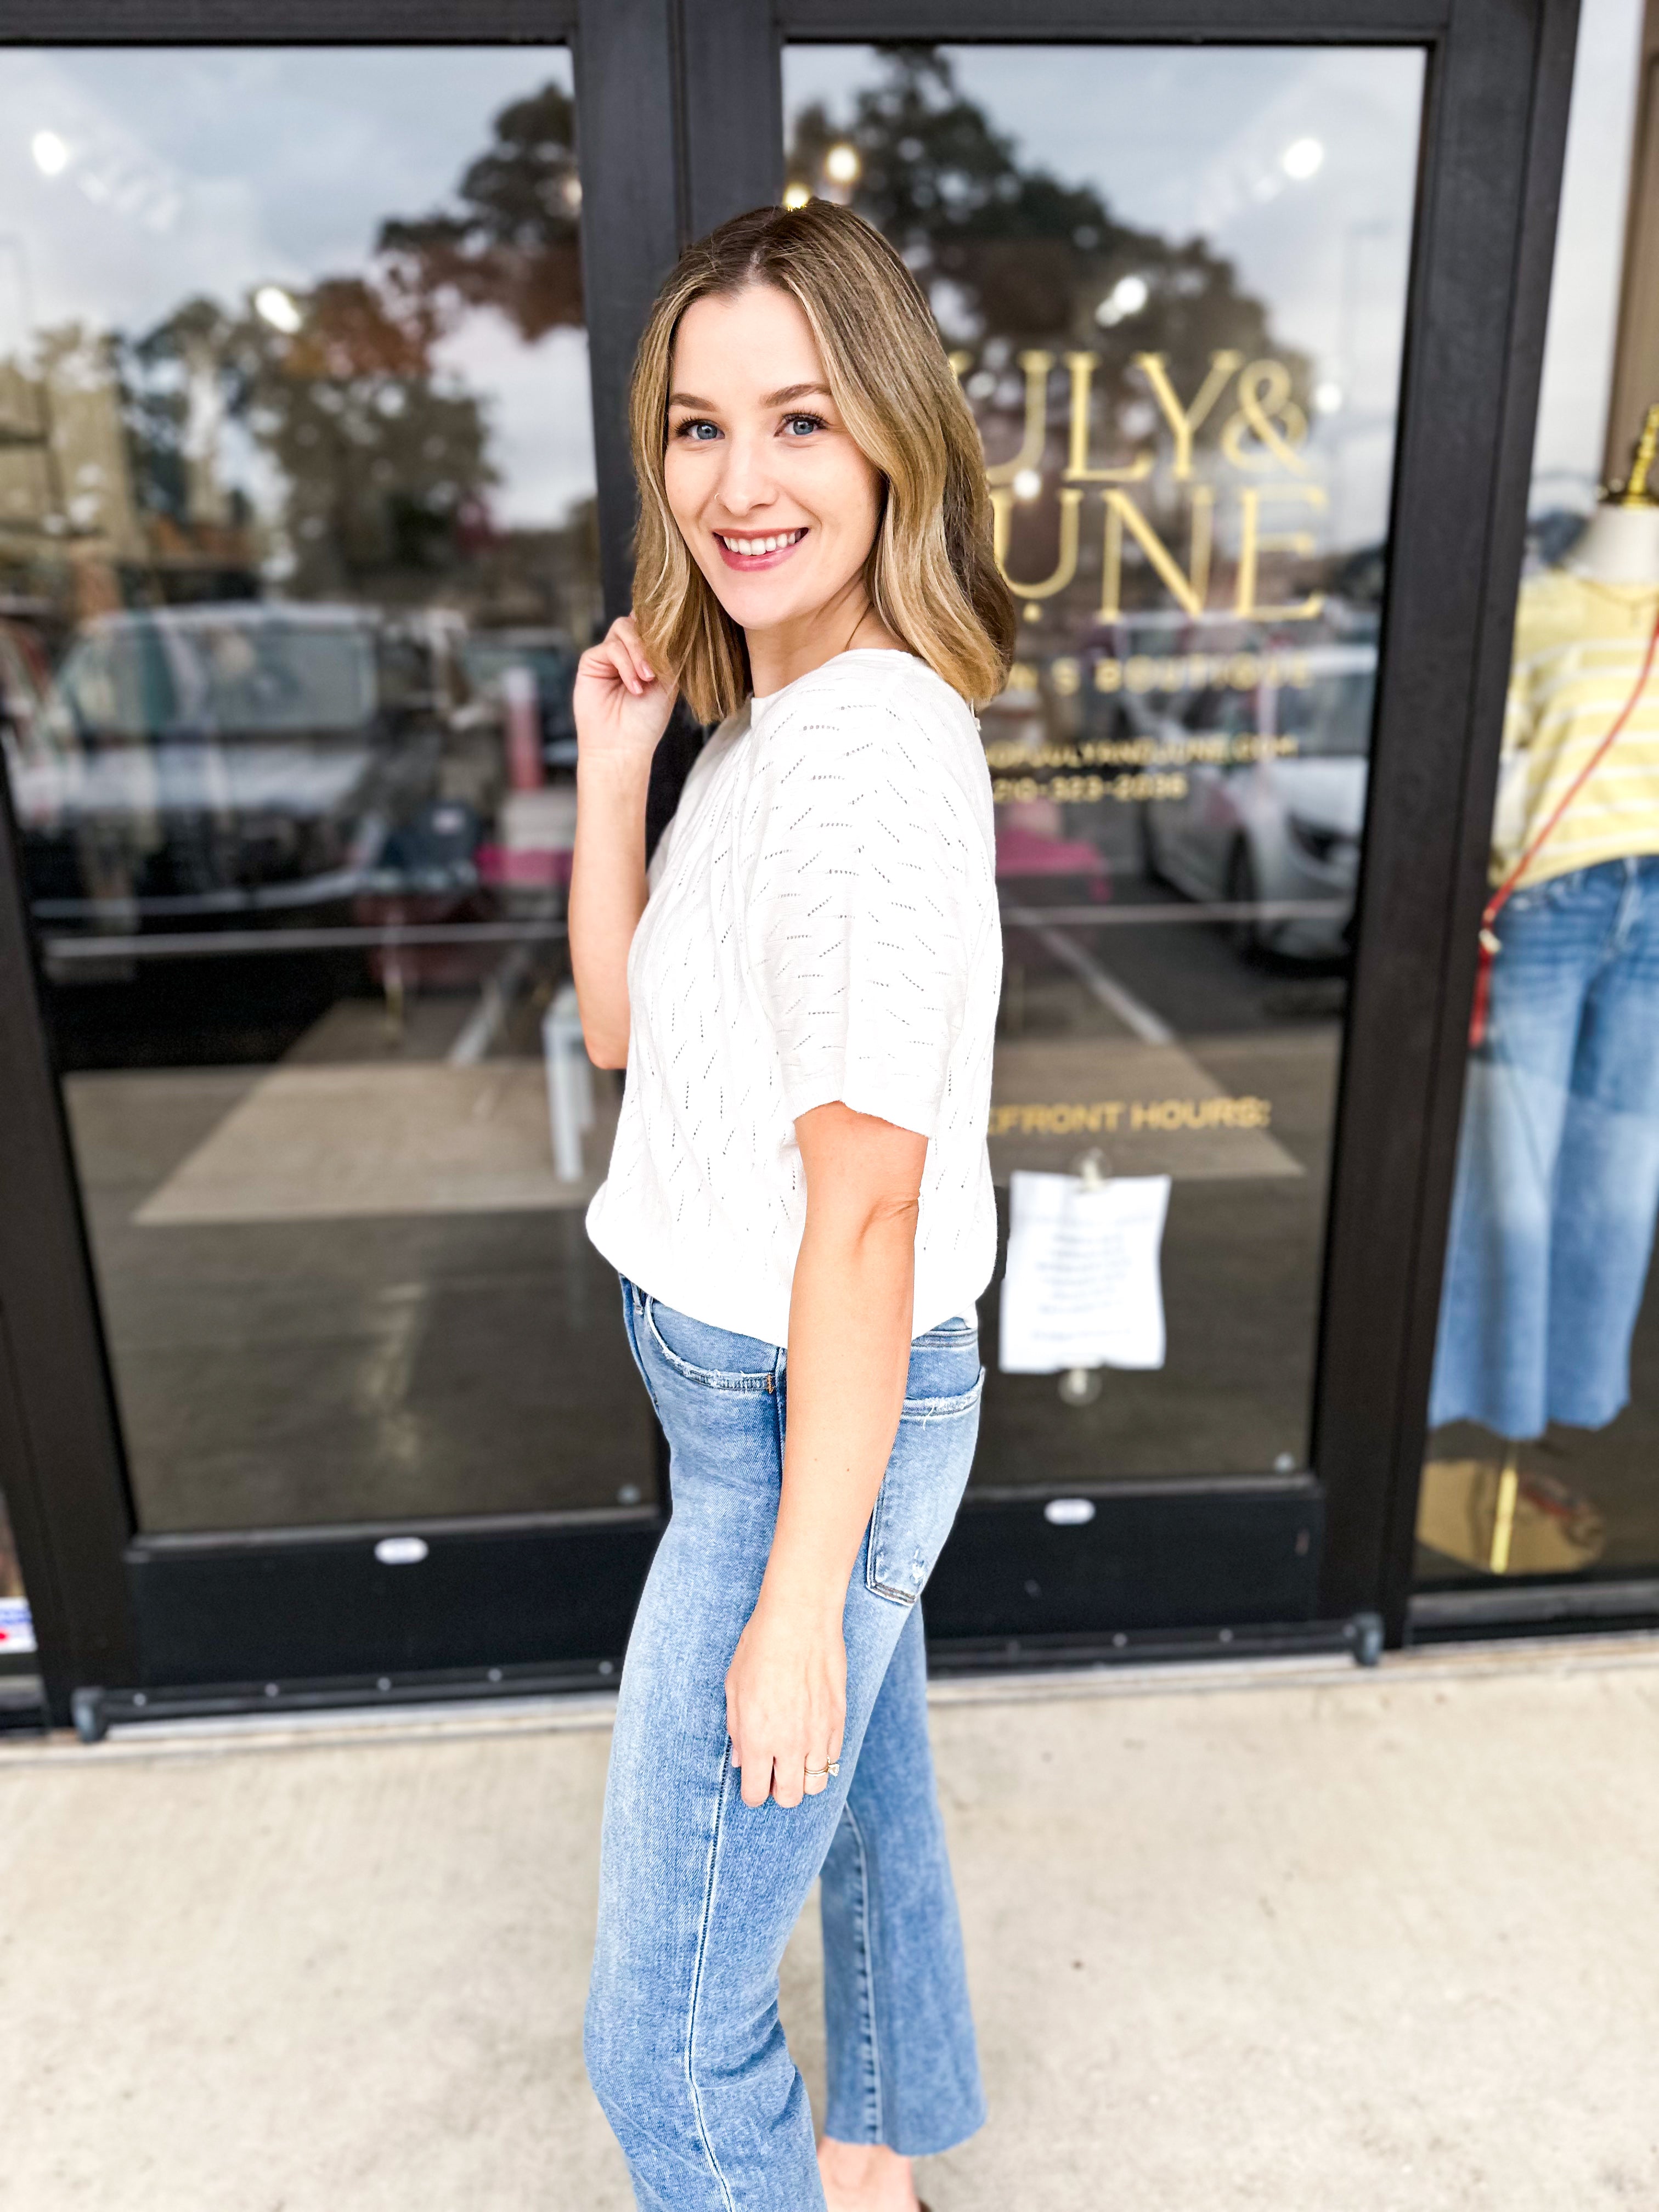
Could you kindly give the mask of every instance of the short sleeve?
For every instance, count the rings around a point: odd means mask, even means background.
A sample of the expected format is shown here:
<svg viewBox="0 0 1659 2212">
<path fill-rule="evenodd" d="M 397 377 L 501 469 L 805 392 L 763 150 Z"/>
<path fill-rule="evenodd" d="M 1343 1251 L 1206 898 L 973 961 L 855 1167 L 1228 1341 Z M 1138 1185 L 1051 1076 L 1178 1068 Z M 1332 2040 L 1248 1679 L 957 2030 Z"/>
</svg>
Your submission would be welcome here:
<svg viewBox="0 0 1659 2212">
<path fill-rule="evenodd" d="M 792 1119 L 835 1100 L 932 1138 L 939 1127 L 975 954 L 994 895 L 982 830 L 951 769 L 945 735 L 903 690 L 841 693 L 803 685 L 803 696 L 781 704 L 759 732 L 765 750 L 755 782 L 754 861 L 744 921 L 749 969 L 780 1056 L 786 1108 Z"/>
</svg>

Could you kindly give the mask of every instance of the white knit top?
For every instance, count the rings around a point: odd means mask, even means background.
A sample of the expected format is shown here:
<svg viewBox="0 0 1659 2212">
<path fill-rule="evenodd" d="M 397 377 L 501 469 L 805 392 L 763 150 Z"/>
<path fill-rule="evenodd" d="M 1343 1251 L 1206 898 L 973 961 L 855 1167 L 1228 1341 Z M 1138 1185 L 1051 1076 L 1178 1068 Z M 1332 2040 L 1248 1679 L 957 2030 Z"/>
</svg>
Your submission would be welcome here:
<svg viewBox="0 0 1659 2212">
<path fill-rule="evenodd" d="M 915 1334 L 972 1309 L 994 1268 L 997 1228 L 985 1138 L 1001 962 L 990 785 L 975 717 L 958 696 L 916 658 L 889 649 L 848 652 L 723 722 L 698 758 L 649 870 L 649 898 L 629 951 L 630 1042 L 624 1096 L 608 1178 L 590 1204 L 586 1228 L 599 1251 L 647 1291 L 708 1324 L 785 1345 L 793 1273 L 805 1218 L 805 1190 L 794 1118 L 833 1100 L 928 1137 L 915 1249 Z"/>
</svg>

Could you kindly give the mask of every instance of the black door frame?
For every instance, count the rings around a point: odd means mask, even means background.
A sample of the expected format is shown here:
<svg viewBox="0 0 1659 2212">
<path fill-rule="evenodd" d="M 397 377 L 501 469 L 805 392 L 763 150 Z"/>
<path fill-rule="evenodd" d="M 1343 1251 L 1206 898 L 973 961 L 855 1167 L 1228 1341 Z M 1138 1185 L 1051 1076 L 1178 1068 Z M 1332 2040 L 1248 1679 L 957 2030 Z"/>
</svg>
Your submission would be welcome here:
<svg viewBox="0 0 1659 2212">
<path fill-rule="evenodd" d="M 140 33 L 124 0 L 0 0 L 0 45 L 567 43 L 574 50 L 603 573 L 608 607 L 626 604 L 632 500 L 623 412 L 628 363 L 653 289 L 681 241 L 781 187 L 781 49 L 786 40 L 1408 44 L 1427 49 L 1427 89 L 1370 801 L 1331 1195 L 1312 1470 L 1293 1477 L 1097 1486 L 1086 1528 L 1049 1525 L 1042 1492 L 983 1494 L 969 1505 L 928 1595 L 939 1656 L 979 1663 L 1169 1644 L 1240 1649 L 1379 1615 L 1391 1643 L 1406 1633 L 1412 1528 L 1463 1067 L 1462 1046 L 1514 607 L 1576 29 L 1577 0 L 474 0 L 462 11 L 420 0 L 149 0 Z M 137 1531 L 14 839 L 0 834 L 0 1462 L 36 1622 L 52 1712 L 153 1710 L 299 1698 L 309 1702 L 605 1679 L 612 1672 L 659 1524 L 647 1511 L 149 1539 Z M 374 1560 L 376 1540 L 416 1527 L 429 1553 L 416 1573 Z"/>
</svg>

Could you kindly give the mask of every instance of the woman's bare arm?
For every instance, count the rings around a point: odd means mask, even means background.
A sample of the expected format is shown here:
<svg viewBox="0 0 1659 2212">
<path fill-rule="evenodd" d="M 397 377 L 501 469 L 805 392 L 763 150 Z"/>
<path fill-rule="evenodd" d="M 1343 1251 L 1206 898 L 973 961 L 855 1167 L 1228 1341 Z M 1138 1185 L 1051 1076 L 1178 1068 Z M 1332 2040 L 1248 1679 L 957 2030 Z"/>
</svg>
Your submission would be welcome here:
<svg viewBox="0 0 1659 2212">
<path fill-rule="evenodd" d="M 674 689 L 654 677 L 632 619 L 625 617 L 614 623 L 604 641 L 580 656 L 573 702 L 578 736 L 577 824 L 568 911 L 572 966 L 588 1055 L 599 1067 L 625 1066 L 630 1024 L 626 973 L 629 948 L 647 900 L 644 821 L 652 757 L 672 709 Z"/>
<path fill-rule="evenodd" d="M 897 1432 L 906 1384 L 913 1318 L 915 1245 L 926 1138 L 835 1103 L 801 1115 L 795 1125 L 807 1182 L 806 1222 L 793 1278 L 789 1328 L 786 1448 L 779 1517 L 761 1593 L 727 1676 L 728 1723 L 746 1803 L 760 1804 L 769 1792 L 786 1808 L 826 1786 L 821 1778 L 804 1786 L 805 1772 L 839 1756 L 846 1699 L 842 1616 L 849 1578 Z"/>
</svg>

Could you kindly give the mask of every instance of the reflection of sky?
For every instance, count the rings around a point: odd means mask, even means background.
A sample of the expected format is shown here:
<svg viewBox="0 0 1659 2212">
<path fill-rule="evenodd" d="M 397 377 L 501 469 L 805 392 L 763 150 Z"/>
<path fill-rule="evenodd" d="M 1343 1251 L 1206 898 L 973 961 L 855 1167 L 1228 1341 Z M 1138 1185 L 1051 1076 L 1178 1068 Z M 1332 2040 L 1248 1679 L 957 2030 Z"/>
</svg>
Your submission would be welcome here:
<svg viewBox="0 0 1659 2212">
<path fill-rule="evenodd" d="M 1643 0 L 1583 0 L 1534 465 L 1534 512 L 1565 507 L 1585 511 L 1593 503 L 1601 466 L 1610 392 L 1637 92 Z"/>
<path fill-rule="evenodd" d="M 1017 145 L 1018 158 L 1073 184 L 1092 185 L 1120 219 L 1181 241 L 1196 234 L 1235 264 L 1241 287 L 1263 300 L 1276 338 L 1311 356 L 1316 378 L 1340 385 L 1344 404 L 1316 428 L 1333 497 L 1332 540 L 1352 544 L 1381 535 L 1386 515 L 1421 103 L 1422 57 L 1414 50 L 1036 46 L 948 47 L 960 87 Z M 810 46 L 788 50 L 785 85 L 790 111 L 817 97 L 845 116 L 854 91 L 878 75 L 869 48 Z M 1321 142 L 1324 158 L 1314 176 L 1295 183 L 1281 166 L 1285 148 L 1310 137 Z"/>
<path fill-rule="evenodd" d="M 489 143 L 490 118 L 505 105 L 553 81 L 571 88 L 570 61 L 563 48 L 58 51 L 10 48 L 0 88 L 0 353 L 15 349 L 21 331 L 15 242 L 21 242 L 36 321 L 143 331 L 197 294 L 233 305 L 264 281 L 306 285 L 323 276 L 361 271 L 383 217 L 420 215 L 446 203 L 465 167 Z M 484 402 L 493 431 L 491 454 L 504 479 L 491 498 L 499 519 L 518 524 L 550 524 L 594 483 L 585 339 L 562 331 L 529 349 L 494 314 L 478 313 L 442 349 L 442 367 L 460 372 Z M 40 131 L 58 134 L 71 155 L 61 175 L 43 177 L 29 150 Z"/>
</svg>

